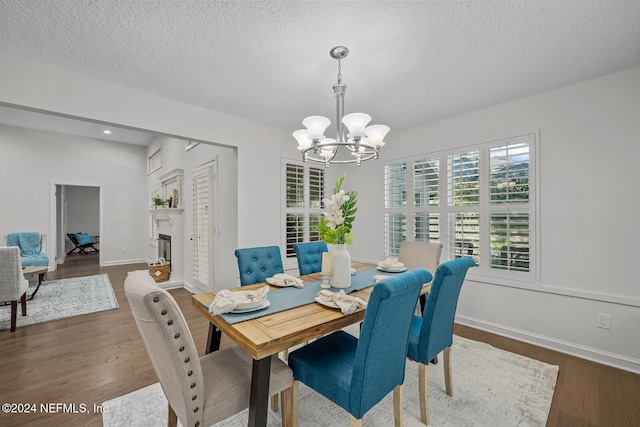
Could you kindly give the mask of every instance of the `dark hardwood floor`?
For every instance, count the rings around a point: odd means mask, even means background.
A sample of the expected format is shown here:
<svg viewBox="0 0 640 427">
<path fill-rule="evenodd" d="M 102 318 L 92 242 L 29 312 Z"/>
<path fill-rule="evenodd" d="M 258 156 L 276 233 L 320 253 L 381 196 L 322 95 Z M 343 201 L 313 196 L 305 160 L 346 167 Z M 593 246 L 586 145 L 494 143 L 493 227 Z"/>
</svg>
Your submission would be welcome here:
<svg viewBox="0 0 640 427">
<path fill-rule="evenodd" d="M 102 426 L 102 415 L 94 410 L 94 405 L 100 405 L 105 401 L 158 382 L 132 317 L 123 289 L 124 280 L 128 271 L 147 268 L 145 264 L 104 267 L 98 267 L 97 255 L 75 255 L 69 256 L 56 272 L 48 274 L 48 280 L 97 274 L 108 274 L 119 303 L 118 309 L 19 328 L 14 333 L 0 330 L 0 403 L 37 404 L 38 413 L 24 414 L 0 414 L 0 426 Z M 522 355 L 561 366 L 547 426 L 569 427 L 574 426 L 640 426 L 640 376 L 549 350 L 456 324 L 456 334 Z M 191 305 L 191 294 L 182 288 L 170 291 L 182 309 L 200 353 L 204 353 L 208 323 Z M 85 404 L 89 413 L 40 413 L 40 404 L 59 404 Z M 223 347 L 230 341 L 223 336 Z"/>
</svg>

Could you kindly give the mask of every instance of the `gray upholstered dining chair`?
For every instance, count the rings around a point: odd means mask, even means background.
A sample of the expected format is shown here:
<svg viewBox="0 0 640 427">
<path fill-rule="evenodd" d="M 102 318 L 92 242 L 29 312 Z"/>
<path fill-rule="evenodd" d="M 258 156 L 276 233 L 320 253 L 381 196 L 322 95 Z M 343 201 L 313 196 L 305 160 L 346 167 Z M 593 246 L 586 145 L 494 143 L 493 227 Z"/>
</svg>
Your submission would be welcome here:
<svg viewBox="0 0 640 427">
<path fill-rule="evenodd" d="M 423 268 L 429 271 L 432 275 L 435 274 L 436 269 L 439 264 L 442 250 L 442 243 L 437 242 L 403 241 L 400 246 L 398 261 L 403 263 L 407 269 L 412 269 Z M 421 295 L 420 300 L 420 313 L 424 312 L 424 307 L 426 303 L 426 295 Z"/>
<path fill-rule="evenodd" d="M 20 252 L 19 248 L 15 246 L 9 247 L 0 247 L 0 301 L 5 302 L 11 302 L 11 318 L 10 329 L 12 333 L 16 330 L 17 316 L 17 309 L 18 299 L 21 302 L 22 316 L 26 316 L 27 312 L 26 299 L 26 293 L 28 286 L 28 282 L 23 276 Z"/>
<path fill-rule="evenodd" d="M 130 273 L 125 281 L 124 289 L 137 325 L 169 405 L 169 425 L 176 425 L 176 418 L 185 426 L 210 426 L 241 411 L 249 406 L 252 370 L 252 359 L 245 351 L 235 345 L 199 357 L 192 336 L 181 311 L 171 294 L 159 287 L 145 270 Z M 271 357 L 270 394 L 282 393 L 282 426 L 291 425 L 293 371 L 278 357 Z"/>
<path fill-rule="evenodd" d="M 445 391 L 449 397 L 453 395 L 451 365 L 451 347 L 453 340 L 453 328 L 458 298 L 468 269 L 476 265 L 474 260 L 470 257 L 461 257 L 440 264 L 436 270 L 428 296 L 425 310 L 422 316 L 413 316 L 410 330 L 407 357 L 418 362 L 418 373 L 421 421 L 425 424 L 429 423 L 428 410 L 428 393 L 427 382 L 428 364 L 442 351 L 444 356 Z"/>
</svg>

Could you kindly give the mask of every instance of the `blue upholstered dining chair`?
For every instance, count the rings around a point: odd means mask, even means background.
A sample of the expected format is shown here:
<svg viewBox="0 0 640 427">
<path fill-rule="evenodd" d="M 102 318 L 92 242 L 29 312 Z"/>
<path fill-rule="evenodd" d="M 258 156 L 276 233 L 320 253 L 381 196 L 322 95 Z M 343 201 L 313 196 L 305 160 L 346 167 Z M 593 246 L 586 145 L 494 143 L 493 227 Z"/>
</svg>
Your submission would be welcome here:
<svg viewBox="0 0 640 427">
<path fill-rule="evenodd" d="M 458 298 L 468 269 L 476 265 L 472 257 L 461 257 L 441 264 L 437 267 L 422 317 L 413 316 L 409 335 L 408 358 L 418 362 L 418 368 L 420 403 L 421 422 L 428 425 L 428 403 L 427 370 L 429 361 L 433 360 L 440 352 L 444 351 L 444 361 L 445 387 L 447 395 L 452 396 L 451 356 L 450 352 L 453 339 L 453 327 Z"/>
<path fill-rule="evenodd" d="M 271 277 L 276 274 L 284 272 L 280 249 L 278 246 L 268 246 L 262 247 L 235 249 L 235 255 L 237 259 L 241 286 L 249 285 L 257 283 L 265 282 L 267 278 Z"/>
<path fill-rule="evenodd" d="M 322 255 L 324 252 L 328 252 L 328 247 L 326 243 L 322 241 L 302 243 L 293 245 L 293 249 L 296 253 L 299 270 L 299 275 L 306 275 L 322 271 Z"/>
<path fill-rule="evenodd" d="M 23 267 L 32 266 L 49 266 L 49 259 L 45 252 L 42 251 L 42 235 L 37 232 L 16 232 L 7 235 L 7 246 L 16 246 L 20 248 L 21 263 Z"/>
<path fill-rule="evenodd" d="M 299 382 L 303 383 L 349 412 L 352 427 L 361 425 L 363 415 L 393 390 L 395 426 L 402 425 L 402 385 L 404 381 L 408 335 L 413 313 L 422 285 L 430 280 L 431 274 L 422 268 L 383 280 L 374 286 L 369 299 L 361 329 L 359 339 L 343 331 L 334 332 L 290 353 L 288 362 L 294 374 L 293 407 L 294 426 L 297 420 L 298 406 Z"/>
</svg>

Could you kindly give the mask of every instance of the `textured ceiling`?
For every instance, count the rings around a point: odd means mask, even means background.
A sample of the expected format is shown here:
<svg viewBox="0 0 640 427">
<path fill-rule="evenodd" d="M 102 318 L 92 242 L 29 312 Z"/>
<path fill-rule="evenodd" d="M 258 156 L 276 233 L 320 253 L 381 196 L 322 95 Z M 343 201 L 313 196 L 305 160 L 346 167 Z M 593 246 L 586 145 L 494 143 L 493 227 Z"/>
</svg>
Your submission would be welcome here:
<svg viewBox="0 0 640 427">
<path fill-rule="evenodd" d="M 352 53 L 342 61 L 343 82 L 347 84 L 345 112 L 364 111 L 373 117 L 372 123 L 385 123 L 395 130 L 538 93 L 640 65 L 640 0 L 468 1 L 274 1 L 64 0 L 48 1 L 0 0 L 0 51 L 180 101 L 257 121 L 292 131 L 301 127 L 301 121 L 306 115 L 320 114 L 334 120 L 335 108 L 332 86 L 336 82 L 337 62 L 328 56 L 331 47 L 345 44 Z"/>
</svg>

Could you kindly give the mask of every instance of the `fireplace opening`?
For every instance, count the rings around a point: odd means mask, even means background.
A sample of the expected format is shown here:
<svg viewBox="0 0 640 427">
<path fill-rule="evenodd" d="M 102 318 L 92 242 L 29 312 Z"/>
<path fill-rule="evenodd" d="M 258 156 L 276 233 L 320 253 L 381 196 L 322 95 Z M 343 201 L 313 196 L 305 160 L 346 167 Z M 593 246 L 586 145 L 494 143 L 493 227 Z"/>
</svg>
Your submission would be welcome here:
<svg viewBox="0 0 640 427">
<path fill-rule="evenodd" d="M 164 258 L 167 262 L 171 262 L 171 235 L 159 234 L 158 239 L 158 258 Z"/>
</svg>

